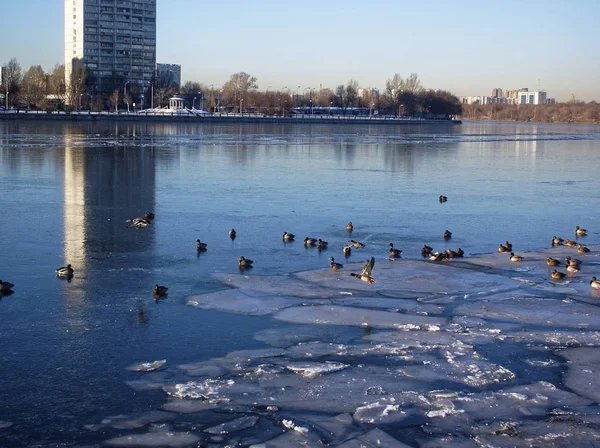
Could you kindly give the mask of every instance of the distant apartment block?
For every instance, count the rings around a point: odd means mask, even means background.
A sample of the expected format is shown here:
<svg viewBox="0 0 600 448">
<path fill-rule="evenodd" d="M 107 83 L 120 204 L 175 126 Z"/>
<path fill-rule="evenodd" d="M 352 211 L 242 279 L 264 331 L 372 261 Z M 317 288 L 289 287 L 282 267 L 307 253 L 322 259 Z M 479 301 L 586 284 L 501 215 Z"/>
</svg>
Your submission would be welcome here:
<svg viewBox="0 0 600 448">
<path fill-rule="evenodd" d="M 179 88 L 181 87 L 181 65 L 176 64 L 156 63 L 156 73 L 157 83 L 163 86 L 169 86 Z"/>
<path fill-rule="evenodd" d="M 518 92 L 518 104 L 532 104 L 536 105 L 541 104 L 546 104 L 547 100 L 547 93 L 544 91 L 533 91 L 523 90 Z"/>
<path fill-rule="evenodd" d="M 477 96 L 461 97 L 460 99 L 463 104 L 492 104 L 496 103 L 505 104 L 544 104 L 548 103 L 546 91 L 529 91 L 526 87 L 518 90 L 504 90 L 497 88 L 492 90 L 492 96 L 479 95 Z"/>
<path fill-rule="evenodd" d="M 496 88 L 492 90 L 492 97 L 503 97 L 503 90 L 499 88 Z"/>
<path fill-rule="evenodd" d="M 87 67 L 92 85 L 87 86 L 92 93 L 110 94 L 114 89 L 124 89 L 126 82 L 132 93 L 143 94 L 152 81 L 156 63 L 156 0 L 64 0 L 65 82 L 69 86 L 74 62 L 80 62 Z"/>
<path fill-rule="evenodd" d="M 359 97 L 363 99 L 368 101 L 377 99 L 379 96 L 379 89 L 375 88 L 359 88 L 357 93 Z"/>
</svg>

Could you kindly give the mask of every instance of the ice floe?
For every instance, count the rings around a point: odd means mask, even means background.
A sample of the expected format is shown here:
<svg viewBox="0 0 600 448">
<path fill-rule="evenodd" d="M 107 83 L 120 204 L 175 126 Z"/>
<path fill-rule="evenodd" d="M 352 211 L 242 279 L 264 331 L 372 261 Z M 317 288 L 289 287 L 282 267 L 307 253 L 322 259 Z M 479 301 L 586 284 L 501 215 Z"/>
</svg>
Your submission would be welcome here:
<svg viewBox="0 0 600 448">
<path fill-rule="evenodd" d="M 162 368 L 166 365 L 167 360 L 159 360 L 152 362 L 148 362 L 136 364 L 129 366 L 128 369 L 129 370 L 137 372 L 149 372 L 156 371 Z"/>
</svg>

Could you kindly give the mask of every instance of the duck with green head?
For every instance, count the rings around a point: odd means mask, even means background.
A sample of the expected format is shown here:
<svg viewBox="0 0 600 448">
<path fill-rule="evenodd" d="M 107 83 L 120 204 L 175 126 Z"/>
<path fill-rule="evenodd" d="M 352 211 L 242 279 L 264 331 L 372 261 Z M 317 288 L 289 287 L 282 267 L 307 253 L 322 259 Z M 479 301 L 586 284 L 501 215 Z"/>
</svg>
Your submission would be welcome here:
<svg viewBox="0 0 600 448">
<path fill-rule="evenodd" d="M 253 260 L 247 259 L 243 256 L 241 256 L 238 261 L 238 266 L 240 269 L 244 269 L 253 267 Z"/>
<path fill-rule="evenodd" d="M 600 290 L 600 281 L 597 280 L 595 276 L 591 278 L 590 285 L 593 289 Z"/>
<path fill-rule="evenodd" d="M 402 250 L 394 248 L 394 247 L 393 243 L 390 243 L 389 246 L 389 257 L 392 258 L 397 258 L 401 256 Z"/>
<path fill-rule="evenodd" d="M 335 271 L 337 271 L 342 268 L 343 268 L 343 264 L 342 264 L 335 262 L 334 257 L 330 257 L 329 259 L 330 263 L 330 267 Z"/>
</svg>

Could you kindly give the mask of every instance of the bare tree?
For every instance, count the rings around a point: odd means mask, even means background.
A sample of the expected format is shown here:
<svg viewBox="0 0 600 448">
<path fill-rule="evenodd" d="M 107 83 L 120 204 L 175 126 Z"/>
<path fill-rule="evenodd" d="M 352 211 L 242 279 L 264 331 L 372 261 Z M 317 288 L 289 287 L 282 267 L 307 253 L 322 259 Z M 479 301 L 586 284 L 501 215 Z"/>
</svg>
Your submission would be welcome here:
<svg viewBox="0 0 600 448">
<path fill-rule="evenodd" d="M 397 73 L 391 78 L 386 81 L 386 95 L 393 106 L 394 110 L 394 115 L 397 115 L 398 111 L 399 101 L 398 97 L 401 91 L 401 87 L 404 83 L 403 78 Z"/>
<path fill-rule="evenodd" d="M 47 77 L 40 65 L 34 65 L 29 68 L 23 77 L 22 88 L 22 100 L 26 103 L 28 110 L 31 105 L 39 108 L 44 100 L 47 88 Z"/>
<path fill-rule="evenodd" d="M 111 95 L 110 97 L 111 111 L 113 108 L 116 112 L 119 101 L 119 90 L 117 89 L 115 89 Z"/>
<path fill-rule="evenodd" d="M 250 75 L 244 72 L 240 72 L 231 75 L 230 80 L 223 85 L 222 92 L 225 99 L 230 101 L 233 100 L 234 108 L 239 99 L 244 99 L 250 91 L 255 91 L 258 87 L 257 78 Z"/>
<path fill-rule="evenodd" d="M 17 104 L 17 100 L 15 97 L 17 96 L 21 86 L 22 78 L 22 71 L 21 67 L 16 58 L 12 58 L 3 68 L 3 78 L 4 86 L 6 91 L 9 95 L 8 101 L 6 105 L 9 106 L 12 101 L 12 104 Z"/>
<path fill-rule="evenodd" d="M 70 80 L 66 94 L 67 96 L 68 103 L 72 105 L 78 105 L 83 95 L 87 93 L 86 89 L 86 85 L 88 77 L 88 68 L 80 61 L 75 61 L 74 59 L 71 73 Z"/>
<path fill-rule="evenodd" d="M 48 81 L 47 93 L 50 94 L 55 95 L 58 100 L 64 103 L 66 91 L 65 78 L 65 69 L 64 64 L 62 65 L 56 64 L 52 72 L 49 76 Z"/>
<path fill-rule="evenodd" d="M 349 80 L 347 84 L 346 89 L 345 108 L 351 107 L 355 107 L 357 105 L 358 95 L 358 87 L 359 85 L 357 81 L 353 80 Z"/>
</svg>

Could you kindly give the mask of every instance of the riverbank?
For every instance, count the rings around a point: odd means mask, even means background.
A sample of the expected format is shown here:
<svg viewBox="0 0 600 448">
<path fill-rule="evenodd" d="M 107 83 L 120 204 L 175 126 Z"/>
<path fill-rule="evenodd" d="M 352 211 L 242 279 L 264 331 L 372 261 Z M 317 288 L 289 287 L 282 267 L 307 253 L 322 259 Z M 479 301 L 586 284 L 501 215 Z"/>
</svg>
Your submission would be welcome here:
<svg viewBox="0 0 600 448">
<path fill-rule="evenodd" d="M 0 120 L 57 121 L 79 122 L 77 121 L 90 122 L 132 121 L 155 122 L 218 123 L 256 123 L 341 124 L 399 125 L 434 125 L 447 124 L 452 125 L 461 124 L 461 120 L 442 119 L 415 119 L 400 117 L 388 117 L 372 116 L 368 117 L 352 116 L 320 116 L 308 115 L 288 117 L 232 114 L 224 115 L 196 114 L 155 114 L 135 113 L 79 112 L 67 113 L 57 112 L 49 113 L 45 112 L 12 111 L 0 114 Z"/>
<path fill-rule="evenodd" d="M 483 105 L 479 104 L 463 105 L 463 111 L 461 118 L 466 120 L 491 121 L 533 122 L 542 123 L 593 124 L 600 124 L 600 104 L 593 102 L 588 103 L 578 102 L 563 103 L 532 105 L 501 104 L 497 103 Z"/>
</svg>

